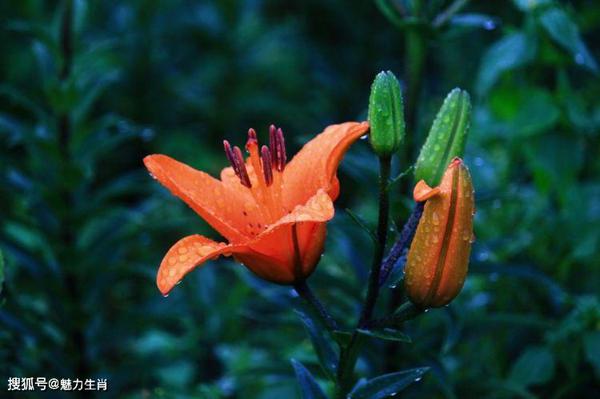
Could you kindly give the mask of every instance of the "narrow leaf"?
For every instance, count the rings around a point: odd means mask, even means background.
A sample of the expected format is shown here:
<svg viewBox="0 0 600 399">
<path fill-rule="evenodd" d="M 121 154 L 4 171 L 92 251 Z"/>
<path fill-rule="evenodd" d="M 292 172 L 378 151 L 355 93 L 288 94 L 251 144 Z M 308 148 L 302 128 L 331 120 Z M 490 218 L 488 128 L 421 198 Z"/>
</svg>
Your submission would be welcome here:
<svg viewBox="0 0 600 399">
<path fill-rule="evenodd" d="M 320 363 L 325 373 L 330 379 L 334 380 L 336 375 L 337 363 L 337 355 L 332 345 L 326 336 L 326 327 L 322 324 L 318 315 L 312 313 L 307 307 L 298 306 L 295 310 L 303 323 L 308 333 Z"/>
<path fill-rule="evenodd" d="M 292 364 L 300 387 L 301 399 L 326 399 L 326 395 L 325 395 L 312 375 L 302 364 L 294 359 L 290 359 Z"/>
<path fill-rule="evenodd" d="M 408 343 L 412 342 L 410 337 L 404 333 L 398 330 L 391 328 L 378 328 L 374 329 L 359 329 L 358 332 L 364 335 L 390 341 L 404 342 Z"/>
<path fill-rule="evenodd" d="M 483 14 L 471 13 L 467 13 L 463 14 L 458 14 L 452 17 L 450 21 L 452 25 L 457 26 L 473 28 L 479 28 L 487 30 L 492 30 L 496 28 L 499 22 L 497 18 L 487 15 Z"/>
<path fill-rule="evenodd" d="M 363 384 L 359 385 L 350 393 L 349 397 L 352 399 L 382 399 L 396 394 L 414 382 L 418 382 L 429 369 L 428 367 L 421 367 L 383 375 L 372 379 Z"/>
<path fill-rule="evenodd" d="M 380 11 L 388 20 L 390 22 L 394 25 L 399 28 L 403 28 L 404 24 L 403 18 L 398 9 L 392 4 L 390 0 L 375 0 L 375 4 Z"/>
<path fill-rule="evenodd" d="M 521 386 L 539 385 L 543 384 L 551 379 L 554 373 L 555 363 L 553 354 L 546 347 L 532 347 L 523 353 L 512 367 L 509 377 L 509 381 Z"/>
<path fill-rule="evenodd" d="M 543 13 L 540 17 L 541 24 L 555 42 L 572 54 L 576 63 L 584 66 L 592 71 L 597 72 L 598 68 L 596 61 L 589 52 L 581 37 L 578 27 L 572 20 L 566 12 L 558 8 L 550 8 Z"/>
<path fill-rule="evenodd" d="M 522 66 L 531 60 L 535 53 L 536 47 L 534 42 L 523 33 L 515 33 L 504 37 L 492 45 L 483 56 L 480 68 L 476 86 L 478 94 L 485 94 L 495 83 L 503 73 L 512 69 Z"/>
<path fill-rule="evenodd" d="M 347 208 L 345 210 L 347 213 L 356 224 L 362 229 L 369 234 L 370 238 L 374 241 L 372 242 L 377 242 L 377 239 L 374 232 L 368 227 L 366 223 L 360 216 L 356 214 L 351 210 Z"/>
</svg>

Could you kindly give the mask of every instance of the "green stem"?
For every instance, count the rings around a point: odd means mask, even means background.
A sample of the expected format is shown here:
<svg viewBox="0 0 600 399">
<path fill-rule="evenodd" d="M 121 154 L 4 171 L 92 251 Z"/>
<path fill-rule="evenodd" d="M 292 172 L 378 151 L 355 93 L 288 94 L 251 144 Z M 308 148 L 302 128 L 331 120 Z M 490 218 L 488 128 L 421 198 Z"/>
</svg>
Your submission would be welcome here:
<svg viewBox="0 0 600 399">
<path fill-rule="evenodd" d="M 375 244 L 373 259 L 370 273 L 368 290 L 362 312 L 349 344 L 341 350 L 338 366 L 338 378 L 336 390 L 336 398 L 345 398 L 352 385 L 353 378 L 353 373 L 362 341 L 362 335 L 358 334 L 358 329 L 368 325 L 372 317 L 379 292 L 379 287 L 380 271 L 386 246 L 389 216 L 389 180 L 391 165 L 391 157 L 380 157 L 379 196 L 379 210 L 377 234 L 377 240 Z"/>
<path fill-rule="evenodd" d="M 391 157 L 380 157 L 379 196 L 379 209 L 377 235 L 377 240 L 373 257 L 369 279 L 369 285 L 367 295 L 359 323 L 359 327 L 363 326 L 366 321 L 370 320 L 379 292 L 379 283 L 380 273 L 386 245 L 388 228 L 389 214 L 389 202 L 388 187 L 391 164 Z"/>
</svg>

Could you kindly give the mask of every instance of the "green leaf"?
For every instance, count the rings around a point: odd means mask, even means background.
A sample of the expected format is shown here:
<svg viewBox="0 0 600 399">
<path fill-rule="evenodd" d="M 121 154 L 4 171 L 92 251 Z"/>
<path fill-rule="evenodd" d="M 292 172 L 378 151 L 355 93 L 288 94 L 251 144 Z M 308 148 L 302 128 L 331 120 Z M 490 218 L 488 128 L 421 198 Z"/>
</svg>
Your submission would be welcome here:
<svg viewBox="0 0 600 399">
<path fill-rule="evenodd" d="M 295 310 L 303 323 L 309 336 L 323 370 L 328 377 L 333 380 L 335 379 L 337 367 L 337 355 L 329 340 L 327 339 L 326 334 L 327 329 L 321 322 L 319 317 L 306 307 L 298 306 Z"/>
<path fill-rule="evenodd" d="M 528 12 L 534 9 L 543 5 L 551 4 L 551 0 L 513 0 L 513 2 L 521 11 Z"/>
<path fill-rule="evenodd" d="M 359 227 L 365 231 L 369 236 L 373 242 L 377 242 L 377 239 L 375 234 L 371 228 L 369 228 L 366 222 L 362 217 L 355 213 L 351 210 L 347 208 L 345 210 L 350 217 L 357 225 Z"/>
<path fill-rule="evenodd" d="M 404 333 L 398 330 L 391 328 L 379 328 L 375 329 L 358 329 L 358 332 L 364 335 L 390 341 L 403 342 L 409 343 L 412 342 L 410 337 Z"/>
<path fill-rule="evenodd" d="M 519 358 L 513 366 L 509 375 L 509 381 L 522 386 L 538 385 L 543 384 L 551 379 L 554 373 L 555 365 L 555 360 L 553 355 L 548 348 L 542 347 L 532 347 L 524 352 Z"/>
<path fill-rule="evenodd" d="M 325 395 L 312 375 L 302 364 L 294 359 L 290 359 L 292 364 L 300 387 L 301 397 L 303 399 L 326 399 L 326 395 Z"/>
<path fill-rule="evenodd" d="M 463 14 L 457 14 L 451 18 L 450 23 L 454 26 L 466 27 L 471 28 L 479 28 L 487 30 L 491 30 L 496 28 L 498 22 L 496 18 L 489 15 L 484 14 L 472 13 L 467 13 Z"/>
<path fill-rule="evenodd" d="M 597 378 L 600 378 L 600 331 L 592 331 L 594 332 L 589 332 L 584 335 L 583 339 L 585 356 L 588 362 L 594 367 L 595 373 Z"/>
<path fill-rule="evenodd" d="M 428 367 L 421 367 L 383 375 L 372 379 L 364 383 L 359 385 L 350 393 L 349 397 L 352 399 L 382 399 L 388 396 L 396 394 L 414 382 L 418 382 L 429 369 Z"/>
<path fill-rule="evenodd" d="M 523 66 L 531 60 L 535 54 L 537 44 L 523 33 L 514 33 L 504 37 L 492 45 L 483 55 L 476 86 L 477 93 L 481 95 L 485 94 L 496 82 L 504 72 Z"/>
<path fill-rule="evenodd" d="M 551 93 L 546 90 L 531 87 L 529 88 L 517 88 L 511 85 L 504 87 L 500 87 L 494 90 L 490 98 L 490 106 L 494 113 L 504 124 L 504 135 L 510 137 L 520 137 L 531 136 L 543 133 L 554 126 L 559 121 L 560 115 L 560 110 L 554 97 Z"/>
<path fill-rule="evenodd" d="M 598 71 L 597 63 L 588 50 L 582 39 L 578 28 L 566 12 L 558 8 L 550 8 L 542 13 L 540 20 L 541 24 L 555 42 L 571 53 L 576 63 L 584 66 L 594 72 Z"/>
</svg>

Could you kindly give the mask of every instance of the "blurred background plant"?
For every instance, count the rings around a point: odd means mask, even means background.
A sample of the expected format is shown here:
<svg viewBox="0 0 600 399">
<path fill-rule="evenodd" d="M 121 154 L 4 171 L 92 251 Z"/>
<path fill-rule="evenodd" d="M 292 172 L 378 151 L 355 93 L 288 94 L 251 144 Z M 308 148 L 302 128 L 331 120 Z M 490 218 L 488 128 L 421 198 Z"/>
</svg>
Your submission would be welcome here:
<svg viewBox="0 0 600 399">
<path fill-rule="evenodd" d="M 590 397 L 600 389 L 600 255 L 600 102 L 597 56 L 600 52 L 600 3 L 591 0 L 498 2 L 379 0 L 373 2 L 333 0 L 286 3 L 269 0 L 92 2 L 27 0 L 0 3 L 0 187 L 0 248 L 6 261 L 0 267 L 0 377 L 25 376 L 109 378 L 109 397 L 281 398 L 298 396 L 291 358 L 299 360 L 317 376 L 323 376 L 300 321 L 291 310 L 289 290 L 260 282 L 241 267 L 225 260 L 196 271 L 166 299 L 159 295 L 153 280 L 163 253 L 178 237 L 195 232 L 215 236 L 190 210 L 149 179 L 140 162 L 144 154 L 162 152 L 214 174 L 227 164 L 220 145 L 222 138 L 240 141 L 248 127 L 256 127 L 262 136 L 271 122 L 283 126 L 293 151 L 329 123 L 365 119 L 370 84 L 377 71 L 390 69 L 403 79 L 408 137 L 395 171 L 405 170 L 413 161 L 445 94 L 458 85 L 472 94 L 473 122 L 465 156 L 477 191 L 476 236 L 470 271 L 463 293 L 449 306 L 405 325 L 414 342 L 390 347 L 375 340 L 357 366 L 362 375 L 371 376 L 417 366 L 432 367 L 424 379 L 405 390 L 405 397 L 536 397 L 553 398 Z M 342 193 L 336 217 L 329 230 L 326 254 L 310 282 L 338 320 L 352 325 L 364 291 L 371 249 L 370 240 L 343 209 L 348 208 L 373 225 L 376 218 L 375 159 L 364 142 L 354 145 L 341 166 Z M 400 226 L 410 212 L 411 177 L 394 186 L 393 217 Z"/>
</svg>

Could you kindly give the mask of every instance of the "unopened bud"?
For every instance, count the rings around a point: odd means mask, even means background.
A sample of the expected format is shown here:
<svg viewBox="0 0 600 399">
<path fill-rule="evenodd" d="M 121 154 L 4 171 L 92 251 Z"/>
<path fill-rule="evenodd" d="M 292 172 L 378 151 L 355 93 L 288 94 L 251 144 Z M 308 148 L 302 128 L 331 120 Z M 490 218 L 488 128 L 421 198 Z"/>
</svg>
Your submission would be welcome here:
<svg viewBox="0 0 600 399">
<path fill-rule="evenodd" d="M 459 158 L 455 158 L 448 167 L 439 186 L 431 188 L 422 180 L 415 186 L 414 197 L 417 202 L 427 201 L 408 254 L 405 270 L 405 289 L 410 301 L 421 308 L 438 307 L 446 305 L 457 296 L 462 288 L 467 272 L 471 247 L 474 238 L 473 233 L 474 195 L 472 182 L 468 170 Z"/>
<path fill-rule="evenodd" d="M 372 147 L 376 154 L 383 157 L 391 155 L 398 150 L 405 134 L 405 127 L 401 89 L 398 81 L 392 72 L 388 71 L 379 73 L 372 84 L 369 102 L 368 117 L 370 125 L 370 142 Z"/>
<path fill-rule="evenodd" d="M 454 157 L 462 157 L 470 124 L 471 107 L 469 95 L 466 91 L 456 88 L 450 92 L 446 98 L 435 119 L 415 165 L 415 181 L 423 180 L 432 187 L 438 185 L 447 166 Z"/>
</svg>

